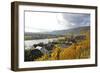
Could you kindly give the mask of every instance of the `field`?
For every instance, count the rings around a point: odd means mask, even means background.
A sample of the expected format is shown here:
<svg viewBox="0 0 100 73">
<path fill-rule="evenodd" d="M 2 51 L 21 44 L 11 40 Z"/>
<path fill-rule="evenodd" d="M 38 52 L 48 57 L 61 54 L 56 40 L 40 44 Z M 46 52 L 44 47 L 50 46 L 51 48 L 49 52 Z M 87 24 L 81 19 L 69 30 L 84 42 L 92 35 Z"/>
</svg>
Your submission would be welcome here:
<svg viewBox="0 0 100 73">
<path fill-rule="evenodd" d="M 75 59 L 85 59 L 90 58 L 90 32 L 89 30 L 87 31 L 82 31 L 78 34 L 70 33 L 68 36 L 68 34 L 61 36 L 56 36 L 57 40 L 51 41 L 53 42 L 49 41 L 50 42 L 46 43 L 41 42 L 37 44 L 33 44 L 33 47 L 29 49 L 25 50 L 25 55 L 24 53 L 25 60 L 23 61 L 39 61 L 54 60 L 67 60 L 72 59 L 70 60 Z M 50 38 L 49 36 L 48 39 Z M 37 48 L 39 49 L 36 49 Z"/>
</svg>

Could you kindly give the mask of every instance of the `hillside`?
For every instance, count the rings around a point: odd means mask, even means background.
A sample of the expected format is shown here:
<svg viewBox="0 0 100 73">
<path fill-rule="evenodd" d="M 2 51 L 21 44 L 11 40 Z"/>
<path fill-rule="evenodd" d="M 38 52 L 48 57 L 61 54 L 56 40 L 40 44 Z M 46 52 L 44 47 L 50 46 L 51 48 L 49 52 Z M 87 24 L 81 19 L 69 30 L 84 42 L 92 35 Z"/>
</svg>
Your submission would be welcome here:
<svg viewBox="0 0 100 73">
<path fill-rule="evenodd" d="M 39 33 L 25 32 L 24 36 L 25 34 L 25 40 L 29 40 L 40 39 L 53 38 L 54 38 L 66 35 L 73 34 L 75 35 L 80 34 L 81 31 L 89 31 L 90 30 L 90 26 L 84 26 L 86 27 L 81 27 L 69 29 L 65 30 L 61 30 L 49 32 Z"/>
</svg>

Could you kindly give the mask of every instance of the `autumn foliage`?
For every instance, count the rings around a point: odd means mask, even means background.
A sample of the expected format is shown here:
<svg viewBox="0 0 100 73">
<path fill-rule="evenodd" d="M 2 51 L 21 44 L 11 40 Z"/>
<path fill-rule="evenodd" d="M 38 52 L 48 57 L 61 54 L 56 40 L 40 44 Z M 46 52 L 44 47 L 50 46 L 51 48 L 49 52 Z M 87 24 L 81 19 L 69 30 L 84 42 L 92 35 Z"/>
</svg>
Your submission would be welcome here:
<svg viewBox="0 0 100 73">
<path fill-rule="evenodd" d="M 42 58 L 36 59 L 37 61 L 50 60 L 61 60 L 74 59 L 85 59 L 90 57 L 90 33 L 88 32 L 83 32 L 85 33 L 81 33 L 81 35 L 85 35 L 85 39 L 78 40 L 74 39 L 78 42 L 73 43 L 72 41 L 71 45 L 66 47 L 62 48 L 61 44 L 55 44 L 52 51 L 49 55 L 46 54 L 41 57 Z M 63 40 L 65 40 L 64 37 Z"/>
</svg>

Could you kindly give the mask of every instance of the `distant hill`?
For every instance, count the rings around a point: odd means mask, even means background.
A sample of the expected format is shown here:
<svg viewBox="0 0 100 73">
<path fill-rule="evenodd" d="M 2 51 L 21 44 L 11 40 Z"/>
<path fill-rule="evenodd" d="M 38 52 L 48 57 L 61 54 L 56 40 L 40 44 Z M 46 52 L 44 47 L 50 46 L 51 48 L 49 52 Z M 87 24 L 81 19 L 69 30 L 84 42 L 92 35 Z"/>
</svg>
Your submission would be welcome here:
<svg viewBox="0 0 100 73">
<path fill-rule="evenodd" d="M 60 30 L 51 32 L 47 32 L 47 34 L 58 35 L 63 35 L 73 33 L 74 34 L 78 34 L 82 31 L 89 31 L 90 30 L 90 26 L 86 26 L 82 27 L 79 27 L 66 30 Z"/>
<path fill-rule="evenodd" d="M 52 38 L 56 38 L 58 35 L 51 34 L 41 33 L 35 33 L 27 32 L 23 35 L 25 35 L 25 37 L 27 37 L 26 41 L 27 40 L 37 39 L 41 39 Z M 59 35 L 59 36 L 60 36 L 61 35 Z M 30 38 L 28 38 L 28 37 L 29 37 Z"/>
<path fill-rule="evenodd" d="M 61 30 L 49 32 L 39 33 L 25 32 L 24 36 L 25 34 L 25 37 L 30 37 L 25 40 L 39 39 L 43 39 L 51 37 L 49 38 L 55 38 L 61 36 L 67 35 L 73 33 L 74 34 L 78 34 L 82 31 L 89 31 L 90 30 L 90 26 L 86 26 L 82 27 L 79 27 L 65 30 Z"/>
</svg>

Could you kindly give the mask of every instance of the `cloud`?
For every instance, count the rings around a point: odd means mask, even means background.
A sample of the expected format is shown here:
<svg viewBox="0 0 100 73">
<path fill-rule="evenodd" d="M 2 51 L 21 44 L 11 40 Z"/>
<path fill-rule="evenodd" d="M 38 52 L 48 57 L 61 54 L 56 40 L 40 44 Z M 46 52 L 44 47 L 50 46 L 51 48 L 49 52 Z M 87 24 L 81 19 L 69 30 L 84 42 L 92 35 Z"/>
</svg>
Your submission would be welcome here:
<svg viewBox="0 0 100 73">
<path fill-rule="evenodd" d="M 64 21 L 68 22 L 67 23 L 66 27 L 74 28 L 75 27 L 88 26 L 90 25 L 90 14 L 76 13 L 62 13 L 62 14 Z M 66 24 L 66 23 L 65 22 L 65 24 Z M 69 23 L 69 24 L 68 25 L 68 23 Z"/>
<path fill-rule="evenodd" d="M 57 30 L 62 30 L 78 27 L 85 26 L 89 26 L 90 24 L 90 14 L 76 13 L 56 13 L 42 12 L 26 12 L 25 15 L 25 32 L 49 32 Z"/>
</svg>

